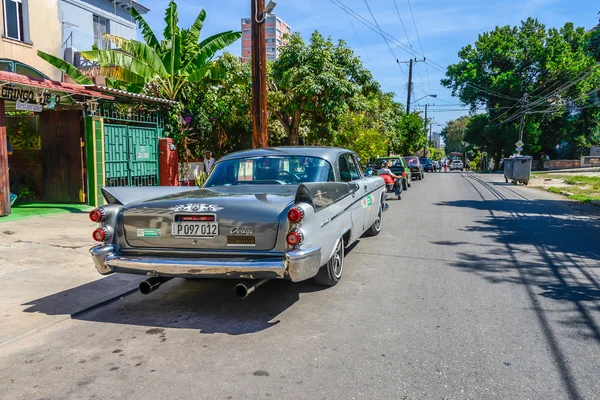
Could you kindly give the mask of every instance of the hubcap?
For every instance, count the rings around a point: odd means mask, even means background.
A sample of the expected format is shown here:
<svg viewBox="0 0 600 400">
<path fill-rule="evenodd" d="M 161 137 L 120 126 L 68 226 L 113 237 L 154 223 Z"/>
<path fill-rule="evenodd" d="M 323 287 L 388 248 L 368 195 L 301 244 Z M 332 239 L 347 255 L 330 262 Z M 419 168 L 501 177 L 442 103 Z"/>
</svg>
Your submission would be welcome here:
<svg viewBox="0 0 600 400">
<path fill-rule="evenodd" d="M 334 276 L 339 279 L 341 277 L 342 273 L 343 266 L 342 251 L 342 244 L 341 240 L 337 243 L 336 250 L 332 260 L 333 266 L 332 266 Z"/>
<path fill-rule="evenodd" d="M 376 231 L 379 231 L 381 229 L 381 225 L 382 209 L 380 208 L 376 221 L 374 223 L 374 227 Z"/>
</svg>

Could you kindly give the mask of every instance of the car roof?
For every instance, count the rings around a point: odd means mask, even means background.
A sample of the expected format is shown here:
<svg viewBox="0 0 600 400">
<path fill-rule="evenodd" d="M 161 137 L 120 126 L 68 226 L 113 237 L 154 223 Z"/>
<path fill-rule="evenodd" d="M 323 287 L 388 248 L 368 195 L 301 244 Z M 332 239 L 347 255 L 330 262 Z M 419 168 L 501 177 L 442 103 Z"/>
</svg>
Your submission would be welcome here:
<svg viewBox="0 0 600 400">
<path fill-rule="evenodd" d="M 349 153 L 353 153 L 350 150 L 341 148 L 320 146 L 283 146 L 279 147 L 270 147 L 247 150 L 231 153 L 223 157 L 220 161 L 250 157 L 288 156 L 315 157 L 322 158 L 333 164 L 337 159 L 340 154 Z"/>
</svg>

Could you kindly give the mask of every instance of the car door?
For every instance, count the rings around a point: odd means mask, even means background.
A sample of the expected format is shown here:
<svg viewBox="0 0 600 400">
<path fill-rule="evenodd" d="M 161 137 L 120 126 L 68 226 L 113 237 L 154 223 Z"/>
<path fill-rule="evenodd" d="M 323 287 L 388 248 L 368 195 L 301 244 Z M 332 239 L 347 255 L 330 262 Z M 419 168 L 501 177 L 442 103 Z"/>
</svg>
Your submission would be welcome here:
<svg viewBox="0 0 600 400">
<path fill-rule="evenodd" d="M 351 153 L 344 153 L 339 156 L 338 161 L 338 166 L 340 174 L 340 178 L 342 182 L 355 183 L 358 187 L 356 191 L 352 193 L 351 205 L 348 211 L 351 213 L 352 227 L 351 241 L 353 241 L 362 235 L 364 230 L 366 215 L 366 196 L 368 192 L 368 186 L 362 177 L 358 169 Z"/>
<path fill-rule="evenodd" d="M 352 158 L 357 169 L 359 177 L 357 181 L 360 184 L 361 190 L 365 191 L 365 200 L 363 204 L 365 211 L 365 220 L 363 229 L 366 230 L 374 223 L 379 211 L 379 204 L 381 200 L 378 194 L 377 188 L 383 183 L 378 180 L 366 176 L 363 172 L 356 154 L 352 154 Z"/>
</svg>

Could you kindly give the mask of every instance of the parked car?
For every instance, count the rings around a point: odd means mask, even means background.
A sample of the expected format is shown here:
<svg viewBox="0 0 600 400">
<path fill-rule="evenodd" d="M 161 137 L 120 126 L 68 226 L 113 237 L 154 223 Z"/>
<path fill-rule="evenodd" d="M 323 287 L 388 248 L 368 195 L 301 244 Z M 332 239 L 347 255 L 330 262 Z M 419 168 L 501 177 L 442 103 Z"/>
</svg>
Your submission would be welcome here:
<svg viewBox="0 0 600 400">
<path fill-rule="evenodd" d="M 425 172 L 433 172 L 433 162 L 431 159 L 427 158 L 420 158 L 419 160 L 422 165 Z"/>
<path fill-rule="evenodd" d="M 364 234 L 377 235 L 382 229 L 385 189 L 382 177 L 363 175 L 355 154 L 349 150 L 323 147 L 282 147 L 250 150 L 231 154 L 218 161 L 202 188 L 176 187 L 111 187 L 102 189 L 108 204 L 90 212 L 90 220 L 100 223 L 92 237 L 100 243 L 90 250 L 96 268 L 101 274 L 124 273 L 148 276 L 139 286 L 141 293 L 148 294 L 173 277 L 196 278 L 224 278 L 246 280 L 235 286 L 235 294 L 242 299 L 269 279 L 285 279 L 296 282 L 314 278 L 318 284 L 333 286 L 342 278 L 345 249 Z"/>
<path fill-rule="evenodd" d="M 393 157 L 386 157 L 378 158 L 375 163 L 376 165 L 376 170 L 379 169 L 382 161 L 388 161 L 391 172 L 397 175 L 402 177 L 402 187 L 405 192 L 410 186 L 411 188 L 412 180 L 410 170 L 404 158 L 399 156 Z"/>
<path fill-rule="evenodd" d="M 451 171 L 456 170 L 458 170 L 463 171 L 464 169 L 463 163 L 462 161 L 458 159 L 454 159 L 451 163 L 449 167 Z"/>
<path fill-rule="evenodd" d="M 420 180 L 424 179 L 424 171 L 423 166 L 420 162 L 418 157 L 414 156 L 407 156 L 409 157 L 404 157 L 404 158 L 410 169 L 412 179 L 416 179 Z"/>
</svg>

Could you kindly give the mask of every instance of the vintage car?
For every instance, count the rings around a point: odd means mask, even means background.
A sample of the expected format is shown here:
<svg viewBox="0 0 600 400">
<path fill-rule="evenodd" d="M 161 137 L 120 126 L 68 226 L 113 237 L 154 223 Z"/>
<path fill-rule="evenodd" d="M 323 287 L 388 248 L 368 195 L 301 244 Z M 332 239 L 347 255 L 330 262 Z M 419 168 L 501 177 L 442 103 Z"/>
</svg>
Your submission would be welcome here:
<svg viewBox="0 0 600 400">
<path fill-rule="evenodd" d="M 124 273 L 145 275 L 150 278 L 140 283 L 140 291 L 147 295 L 172 277 L 195 278 L 227 278 L 245 280 L 235 286 L 235 294 L 242 299 L 269 279 L 286 279 L 296 282 L 314 278 L 318 284 L 333 286 L 340 281 L 343 271 L 345 249 L 364 234 L 377 235 L 382 227 L 382 213 L 386 209 L 384 180 L 380 177 L 364 175 L 355 154 L 345 149 L 322 147 L 281 147 L 249 150 L 228 155 L 217 162 L 203 187 L 110 187 L 102 189 L 108 204 L 90 212 L 90 220 L 100 223 L 92 237 L 101 244 L 90 249 L 96 268 L 101 274 Z"/>
</svg>

